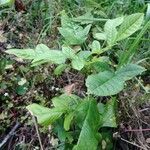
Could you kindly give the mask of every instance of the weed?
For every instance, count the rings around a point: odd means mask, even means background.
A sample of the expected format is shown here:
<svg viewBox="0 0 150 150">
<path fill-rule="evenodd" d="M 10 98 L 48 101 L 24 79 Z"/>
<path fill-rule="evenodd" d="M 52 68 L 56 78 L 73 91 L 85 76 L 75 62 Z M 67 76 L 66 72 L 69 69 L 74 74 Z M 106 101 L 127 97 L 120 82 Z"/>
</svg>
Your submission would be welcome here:
<svg viewBox="0 0 150 150">
<path fill-rule="evenodd" d="M 104 19 L 94 18 L 92 14 L 88 14 L 75 18 L 71 18 L 62 10 L 61 17 L 61 25 L 58 29 L 63 39 L 62 50 L 55 50 L 49 49 L 45 44 L 38 44 L 35 49 L 10 49 L 5 52 L 11 54 L 23 59 L 31 60 L 32 67 L 38 66 L 45 63 L 55 64 L 57 67 L 54 72 L 55 74 L 60 76 L 65 68 L 72 68 L 86 75 L 86 83 L 87 91 L 85 97 L 80 97 L 69 92 L 69 94 L 65 93 L 52 99 L 53 108 L 49 108 L 36 104 L 30 104 L 27 108 L 31 113 L 33 115 L 37 117 L 38 123 L 44 126 L 54 125 L 54 131 L 58 133 L 59 140 L 66 143 L 62 146 L 66 148 L 69 147 L 75 150 L 85 150 L 97 149 L 99 143 L 101 143 L 100 147 L 107 149 L 107 145 L 110 142 L 104 138 L 106 133 L 99 132 L 99 129 L 103 129 L 105 127 L 110 127 L 114 128 L 117 127 L 115 111 L 117 102 L 116 98 L 113 96 L 123 90 L 126 81 L 131 79 L 145 71 L 143 67 L 132 63 L 131 59 L 135 53 L 135 49 L 137 45 L 149 26 L 149 22 L 143 25 L 144 21 L 144 13 L 136 13 L 129 15 L 118 17 L 114 19 Z M 143 28 L 129 49 L 127 53 L 126 52 L 121 55 L 121 59 L 117 62 L 111 61 L 110 50 L 115 46 L 119 48 L 120 44 L 120 41 L 127 39 L 141 28 L 142 26 Z M 95 101 L 100 96 L 111 96 L 110 100 L 105 104 Z M 99 32 L 95 27 L 95 22 L 102 22 L 103 26 Z M 93 32 L 93 36 L 89 34 L 92 29 L 97 32 Z M 59 122 L 63 122 L 60 125 Z M 105 145 L 104 142 L 108 143 Z M 96 2 L 92 4 L 95 5 Z M 86 48 L 83 46 L 86 45 Z"/>
</svg>

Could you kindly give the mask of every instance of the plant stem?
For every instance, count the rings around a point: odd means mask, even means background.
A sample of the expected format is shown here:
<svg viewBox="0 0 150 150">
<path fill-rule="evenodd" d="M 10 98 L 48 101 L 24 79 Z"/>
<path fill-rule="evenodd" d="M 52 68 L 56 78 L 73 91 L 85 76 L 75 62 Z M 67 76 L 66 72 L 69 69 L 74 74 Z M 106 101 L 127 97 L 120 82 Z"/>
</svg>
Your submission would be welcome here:
<svg viewBox="0 0 150 150">
<path fill-rule="evenodd" d="M 36 130 L 39 142 L 41 150 L 44 150 L 43 147 L 41 140 L 39 131 L 37 123 L 36 118 L 32 115 L 33 120 Z"/>
</svg>

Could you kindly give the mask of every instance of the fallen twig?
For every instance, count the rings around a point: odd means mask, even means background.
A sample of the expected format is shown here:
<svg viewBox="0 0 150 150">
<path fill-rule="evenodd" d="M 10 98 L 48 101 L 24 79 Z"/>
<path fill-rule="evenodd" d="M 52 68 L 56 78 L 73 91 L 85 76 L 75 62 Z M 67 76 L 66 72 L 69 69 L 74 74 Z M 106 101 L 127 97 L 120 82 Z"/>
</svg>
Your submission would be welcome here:
<svg viewBox="0 0 150 150">
<path fill-rule="evenodd" d="M 39 131 L 36 119 L 34 115 L 32 115 L 32 116 L 36 130 L 39 142 L 41 149 L 42 150 L 44 150 L 43 147 L 41 140 Z"/>
<path fill-rule="evenodd" d="M 148 150 L 148 149 L 143 147 L 139 145 L 134 143 L 122 138 L 120 138 L 121 140 L 127 143 L 137 147 L 143 150 Z"/>
<path fill-rule="evenodd" d="M 6 144 L 9 139 L 14 133 L 16 129 L 20 126 L 20 123 L 18 121 L 16 124 L 12 129 L 7 135 L 4 139 L 0 144 L 0 149 Z"/>
<path fill-rule="evenodd" d="M 137 132 L 146 131 L 150 131 L 149 127 L 148 129 L 135 129 L 125 130 L 125 132 Z"/>
</svg>

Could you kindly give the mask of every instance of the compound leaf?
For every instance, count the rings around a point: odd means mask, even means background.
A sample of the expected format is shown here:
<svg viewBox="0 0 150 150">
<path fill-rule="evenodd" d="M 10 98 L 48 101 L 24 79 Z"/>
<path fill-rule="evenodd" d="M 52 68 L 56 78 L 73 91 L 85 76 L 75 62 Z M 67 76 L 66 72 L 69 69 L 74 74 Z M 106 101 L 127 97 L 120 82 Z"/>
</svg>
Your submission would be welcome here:
<svg viewBox="0 0 150 150">
<path fill-rule="evenodd" d="M 66 43 L 70 45 L 79 45 L 83 43 L 84 43 L 87 38 L 87 36 L 90 30 L 91 26 L 92 25 L 87 25 L 84 29 L 83 27 L 76 24 L 70 20 L 66 14 L 64 14 L 63 14 L 61 18 L 62 27 L 59 27 L 58 29 L 60 33 L 64 38 Z M 67 18 L 67 22 L 69 22 L 69 25 L 66 24 L 65 18 L 66 18 Z M 64 16 L 65 15 L 65 17 Z"/>
<path fill-rule="evenodd" d="M 26 59 L 32 60 L 32 66 L 34 66 L 42 64 L 46 62 L 52 62 L 57 64 L 61 64 L 65 62 L 66 61 L 66 57 L 61 51 L 57 50 L 50 50 L 46 45 L 42 44 L 38 44 L 36 48 L 34 49 L 12 49 L 5 51 L 10 54 L 14 54 L 16 56 L 21 58 Z"/>
</svg>

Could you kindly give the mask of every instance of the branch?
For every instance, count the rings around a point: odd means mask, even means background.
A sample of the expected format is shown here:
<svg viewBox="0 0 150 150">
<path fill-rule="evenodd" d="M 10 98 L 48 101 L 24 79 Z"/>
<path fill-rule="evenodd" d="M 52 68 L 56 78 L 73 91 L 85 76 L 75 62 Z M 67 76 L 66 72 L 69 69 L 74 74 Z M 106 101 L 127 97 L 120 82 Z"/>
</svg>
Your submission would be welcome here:
<svg viewBox="0 0 150 150">
<path fill-rule="evenodd" d="M 20 123 L 18 121 L 16 124 L 12 129 L 7 135 L 4 139 L 0 144 L 0 149 L 6 144 L 9 139 L 14 133 L 16 129 L 20 126 Z"/>
</svg>

